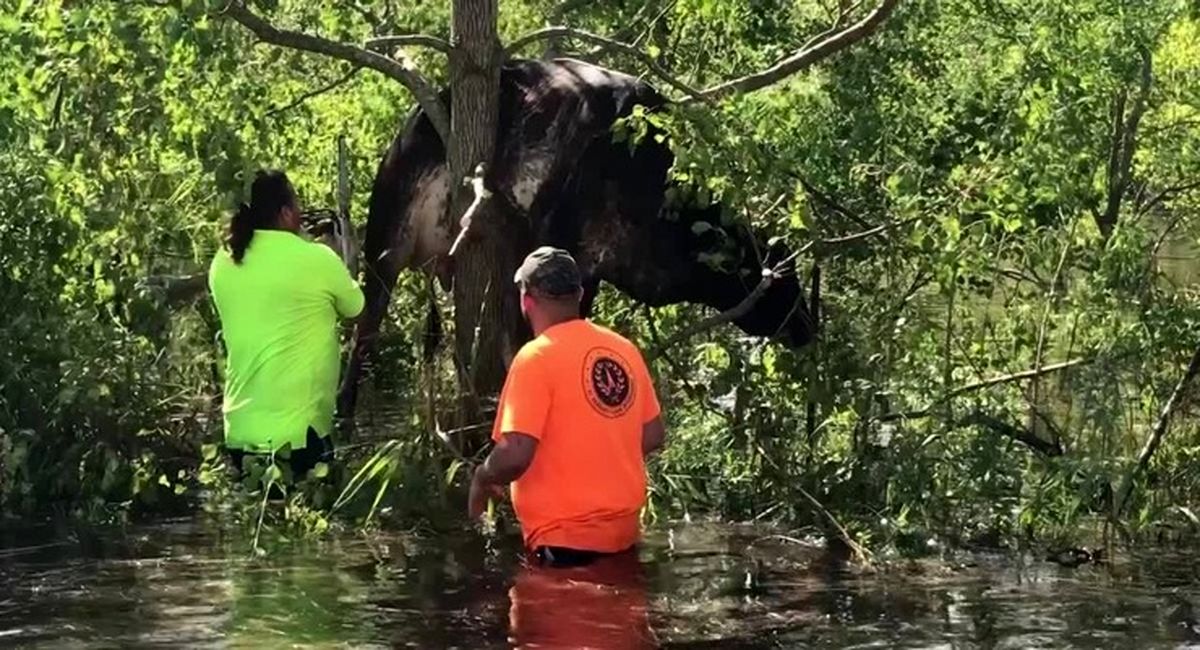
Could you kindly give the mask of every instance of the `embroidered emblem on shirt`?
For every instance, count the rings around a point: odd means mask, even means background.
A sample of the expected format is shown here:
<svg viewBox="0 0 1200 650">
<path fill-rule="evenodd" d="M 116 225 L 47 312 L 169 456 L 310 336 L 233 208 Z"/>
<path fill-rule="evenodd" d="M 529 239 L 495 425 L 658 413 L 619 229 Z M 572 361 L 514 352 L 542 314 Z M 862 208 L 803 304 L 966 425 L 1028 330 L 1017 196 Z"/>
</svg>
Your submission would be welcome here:
<svg viewBox="0 0 1200 650">
<path fill-rule="evenodd" d="M 617 353 L 604 348 L 594 348 L 585 356 L 583 382 L 585 395 L 589 403 L 601 414 L 611 418 L 619 417 L 629 410 L 633 401 L 633 387 L 627 364 Z"/>
</svg>

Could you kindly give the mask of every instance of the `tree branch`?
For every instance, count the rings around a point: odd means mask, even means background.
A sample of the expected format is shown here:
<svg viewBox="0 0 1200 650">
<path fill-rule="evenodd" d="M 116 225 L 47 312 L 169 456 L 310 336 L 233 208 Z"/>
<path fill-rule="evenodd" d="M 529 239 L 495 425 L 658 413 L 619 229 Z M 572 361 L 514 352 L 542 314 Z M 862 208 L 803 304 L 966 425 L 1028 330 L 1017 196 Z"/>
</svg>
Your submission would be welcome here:
<svg viewBox="0 0 1200 650">
<path fill-rule="evenodd" d="M 673 346 L 699 333 L 714 327 L 740 318 L 750 311 L 760 298 L 764 295 L 778 275 L 772 270 L 764 269 L 762 279 L 750 294 L 734 307 L 704 319 L 668 339 L 650 359 L 656 359 L 664 354 Z"/>
<path fill-rule="evenodd" d="M 908 219 L 886 223 L 864 231 L 844 236 L 820 240 L 819 244 L 822 246 L 835 246 L 848 244 L 863 240 L 885 232 L 889 230 L 909 224 L 919 220 L 919 217 L 913 217 Z"/>
<path fill-rule="evenodd" d="M 1114 516 L 1119 518 L 1127 506 L 1132 493 L 1134 481 L 1139 474 L 1145 471 L 1153 455 L 1161 443 L 1169 427 L 1171 417 L 1178 407 L 1189 385 L 1200 371 L 1200 347 L 1194 353 L 1184 375 L 1180 378 L 1163 408 L 1152 432 L 1145 442 L 1135 465 L 1122 481 L 1118 494 Z"/>
<path fill-rule="evenodd" d="M 1188 183 L 1181 185 L 1166 188 L 1157 193 L 1145 202 L 1138 211 L 1143 214 L 1174 195 L 1188 192 L 1200 188 L 1200 181 Z"/>
<path fill-rule="evenodd" d="M 522 47 L 540 40 L 560 38 L 573 38 L 582 41 L 605 46 L 634 58 L 644 65 L 654 74 L 692 99 L 707 101 L 701 92 L 680 80 L 664 69 L 650 56 L 635 46 L 582 30 L 561 26 L 537 30 L 518 38 L 505 48 L 505 57 L 509 58 Z"/>
<path fill-rule="evenodd" d="M 195 300 L 208 292 L 207 273 L 198 272 L 192 274 L 180 276 L 151 276 L 145 279 L 142 286 L 161 297 L 168 307 L 172 307 Z"/>
<path fill-rule="evenodd" d="M 870 228 L 871 224 L 866 221 L 857 214 L 844 206 L 835 199 L 821 190 L 802 176 L 795 173 L 790 174 L 795 180 L 799 181 L 806 192 L 828 208 L 833 211 L 844 216 L 865 228 Z"/>
<path fill-rule="evenodd" d="M 365 44 L 366 48 L 373 50 L 390 47 L 400 47 L 408 45 L 427 47 L 448 54 L 453 51 L 452 44 L 438 37 L 427 35 L 389 35 L 368 39 Z"/>
<path fill-rule="evenodd" d="M 399 82 L 412 92 L 444 143 L 448 143 L 451 132 L 448 111 L 429 82 L 417 71 L 389 57 L 364 49 L 301 32 L 277 28 L 247 8 L 242 2 L 235 0 L 222 12 L 248 29 L 264 42 L 288 48 L 320 54 L 375 70 Z"/>
<path fill-rule="evenodd" d="M 1090 362 L 1092 360 L 1080 358 L 1056 364 L 1046 365 L 1039 369 L 1034 369 L 998 376 L 957 387 L 947 392 L 925 408 L 906 412 L 892 412 L 880 416 L 875 420 L 882 422 L 928 417 L 935 408 L 949 400 L 966 393 L 997 385 L 1029 379 Z"/>
<path fill-rule="evenodd" d="M 305 93 L 301 95 L 294 100 L 285 105 L 270 110 L 265 115 L 269 117 L 283 113 L 299 106 L 309 100 L 322 94 L 332 91 L 350 81 L 362 68 L 359 66 L 355 65 L 344 75 L 336 80 L 317 89 Z"/>
<path fill-rule="evenodd" d="M 550 11 L 548 17 L 550 24 L 559 24 L 567 14 L 582 8 L 591 3 L 595 0 L 563 0 Z"/>
<path fill-rule="evenodd" d="M 648 0 L 627 23 L 627 25 L 612 36 L 613 40 L 627 42 L 637 31 L 639 21 L 643 19 L 648 12 L 654 5 L 653 0 Z M 649 36 L 659 21 L 673 9 L 678 0 L 667 0 L 655 17 L 648 21 L 644 29 L 629 44 L 635 47 L 641 47 L 642 42 Z M 580 55 L 585 60 L 591 61 L 606 54 L 609 48 L 605 46 L 598 46 L 591 51 Z M 551 24 L 561 24 L 560 20 Z"/>
<path fill-rule="evenodd" d="M 1034 370 L 1041 369 L 1044 359 L 1049 320 L 1052 309 L 1057 306 L 1058 289 L 1061 282 L 1066 260 L 1072 247 L 1078 220 L 1073 220 L 1067 237 L 1064 243 L 1050 288 L 1049 293 L 1040 322 L 1034 360 Z M 1030 410 L 1029 430 L 1036 431 L 1036 415 L 1039 411 L 1038 406 L 1040 399 L 1040 378 L 1035 376 L 1029 388 L 1028 399 Z"/>
<path fill-rule="evenodd" d="M 701 94 L 708 99 L 718 99 L 730 94 L 752 92 L 776 83 L 799 72 L 871 35 L 890 17 L 900 0 L 881 0 L 880 4 L 860 21 L 844 29 L 828 35 L 810 46 L 804 47 L 790 56 L 778 62 L 765 70 L 707 88 Z"/>
<path fill-rule="evenodd" d="M 1142 117 L 1147 107 L 1152 83 L 1152 56 L 1149 50 L 1143 50 L 1139 90 L 1127 117 L 1124 114 L 1126 95 L 1124 90 L 1117 96 L 1114 106 L 1114 120 L 1109 165 L 1107 201 L 1104 212 L 1096 215 L 1097 224 L 1106 241 L 1110 237 L 1118 221 L 1122 201 L 1130 183 L 1132 161 L 1137 145 L 1138 128 Z"/>
</svg>

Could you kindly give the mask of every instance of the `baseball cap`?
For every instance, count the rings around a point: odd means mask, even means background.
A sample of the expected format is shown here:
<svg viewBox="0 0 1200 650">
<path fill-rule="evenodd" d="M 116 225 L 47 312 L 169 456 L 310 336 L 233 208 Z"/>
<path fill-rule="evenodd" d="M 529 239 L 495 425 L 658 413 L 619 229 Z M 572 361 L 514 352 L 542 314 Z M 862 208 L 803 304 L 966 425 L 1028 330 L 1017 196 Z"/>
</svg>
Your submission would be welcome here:
<svg viewBox="0 0 1200 650">
<path fill-rule="evenodd" d="M 566 250 L 547 246 L 542 246 L 530 253 L 514 275 L 514 282 L 524 286 L 535 293 L 549 297 L 564 297 L 578 292 L 581 287 L 581 277 L 575 260 Z"/>
</svg>

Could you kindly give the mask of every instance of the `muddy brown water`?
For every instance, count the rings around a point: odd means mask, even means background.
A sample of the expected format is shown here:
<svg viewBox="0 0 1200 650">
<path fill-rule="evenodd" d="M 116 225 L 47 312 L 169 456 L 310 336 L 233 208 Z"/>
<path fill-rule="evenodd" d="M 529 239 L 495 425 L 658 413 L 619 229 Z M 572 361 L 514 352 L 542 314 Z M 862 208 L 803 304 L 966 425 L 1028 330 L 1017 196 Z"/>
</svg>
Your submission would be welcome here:
<svg viewBox="0 0 1200 650">
<path fill-rule="evenodd" d="M 48 527 L 6 527 L 0 534 L 0 646 L 54 648 L 505 648 L 509 647 L 720 648 L 1199 648 L 1200 554 L 1148 553 L 1124 558 L 1107 567 L 1064 568 L 1020 555 L 963 554 L 862 572 L 836 564 L 816 543 L 768 527 L 710 523 L 677 523 L 654 526 L 633 561 L 582 571 L 535 571 L 519 564 L 514 539 L 491 540 L 474 532 L 431 538 L 402 533 L 341 533 L 307 541 L 269 540 L 265 556 L 251 554 L 246 534 L 190 518 L 100 532 Z"/>
</svg>

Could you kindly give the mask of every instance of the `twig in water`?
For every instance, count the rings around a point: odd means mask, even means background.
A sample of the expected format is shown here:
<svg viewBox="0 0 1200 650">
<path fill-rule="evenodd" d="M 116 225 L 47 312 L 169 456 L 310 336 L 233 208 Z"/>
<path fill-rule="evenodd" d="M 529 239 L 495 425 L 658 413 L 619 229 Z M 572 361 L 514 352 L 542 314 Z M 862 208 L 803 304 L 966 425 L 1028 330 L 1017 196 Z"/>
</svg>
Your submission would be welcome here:
<svg viewBox="0 0 1200 650">
<path fill-rule="evenodd" d="M 843 543 L 850 549 L 854 557 L 862 564 L 871 564 L 871 555 L 870 551 L 855 541 L 841 523 L 812 495 L 801 486 L 795 485 L 801 494 L 810 502 L 817 511 L 827 519 L 836 530 Z"/>
</svg>

